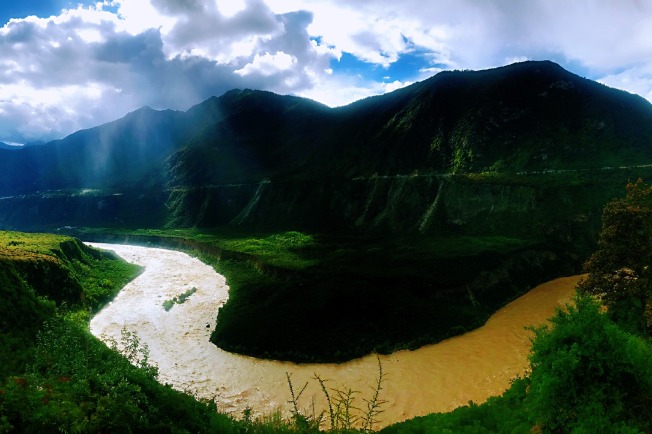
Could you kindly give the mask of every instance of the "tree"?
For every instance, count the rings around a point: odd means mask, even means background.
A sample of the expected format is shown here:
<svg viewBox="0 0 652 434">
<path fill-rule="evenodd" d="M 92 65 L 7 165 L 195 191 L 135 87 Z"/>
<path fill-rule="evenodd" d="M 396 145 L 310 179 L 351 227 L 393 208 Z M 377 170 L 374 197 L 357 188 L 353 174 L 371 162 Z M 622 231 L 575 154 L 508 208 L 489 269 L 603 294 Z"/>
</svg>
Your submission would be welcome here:
<svg viewBox="0 0 652 434">
<path fill-rule="evenodd" d="M 611 317 L 628 330 L 646 334 L 652 329 L 652 283 L 650 266 L 652 262 L 652 187 L 639 179 L 633 183 L 628 183 L 626 197 L 611 201 L 604 207 L 602 221 L 602 229 L 599 237 L 597 250 L 585 264 L 585 269 L 590 275 L 580 283 L 578 288 L 581 293 L 600 297 L 608 309 Z"/>
<path fill-rule="evenodd" d="M 526 401 L 533 417 L 545 432 L 604 433 L 649 432 L 652 427 L 652 350 L 646 341 L 626 332 L 613 322 L 602 312 L 598 303 L 589 297 L 577 296 L 575 305 L 559 311 L 551 320 L 552 328 L 544 326 L 535 330 L 530 360 L 532 369 L 530 388 Z"/>
</svg>

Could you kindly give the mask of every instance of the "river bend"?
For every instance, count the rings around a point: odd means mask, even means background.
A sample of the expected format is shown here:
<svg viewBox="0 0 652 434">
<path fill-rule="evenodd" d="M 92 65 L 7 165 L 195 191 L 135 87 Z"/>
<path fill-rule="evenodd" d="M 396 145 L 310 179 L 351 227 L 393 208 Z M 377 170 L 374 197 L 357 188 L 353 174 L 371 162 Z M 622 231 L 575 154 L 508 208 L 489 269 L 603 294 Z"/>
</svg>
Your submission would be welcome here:
<svg viewBox="0 0 652 434">
<path fill-rule="evenodd" d="M 289 393 L 285 372 L 291 373 L 295 388 L 301 388 L 306 381 L 310 383 L 299 403 L 306 408 L 311 407 L 313 399 L 318 409 L 323 407 L 321 392 L 312 377 L 317 374 L 335 388 L 351 388 L 361 392 L 361 396 L 369 397 L 378 373 L 376 356 L 369 356 L 341 364 L 301 364 L 264 360 L 225 352 L 209 342 L 217 310 L 228 299 L 228 288 L 224 278 L 207 265 L 185 253 L 157 248 L 91 243 L 95 247 L 111 250 L 126 260 L 145 267 L 144 272 L 130 283 L 103 309 L 90 322 L 91 333 L 106 342 L 111 338 L 119 341 L 122 328 L 135 332 L 150 349 L 150 361 L 159 367 L 159 381 L 200 398 L 214 400 L 220 411 L 239 416 L 249 407 L 258 415 L 280 410 L 289 415 Z M 531 333 L 524 327 L 544 323 L 554 312 L 555 308 L 570 301 L 579 275 L 557 279 L 540 285 L 495 313 L 483 327 L 460 336 L 413 351 L 400 351 L 380 358 L 386 377 L 381 396 L 387 403 L 380 418 L 381 426 L 434 412 L 446 412 L 471 401 L 481 403 L 491 396 L 501 394 L 509 385 L 511 379 L 524 373 L 527 367 Z M 176 304 L 167 312 L 163 307 L 163 302 L 194 288 L 198 289 L 182 304 Z"/>
</svg>

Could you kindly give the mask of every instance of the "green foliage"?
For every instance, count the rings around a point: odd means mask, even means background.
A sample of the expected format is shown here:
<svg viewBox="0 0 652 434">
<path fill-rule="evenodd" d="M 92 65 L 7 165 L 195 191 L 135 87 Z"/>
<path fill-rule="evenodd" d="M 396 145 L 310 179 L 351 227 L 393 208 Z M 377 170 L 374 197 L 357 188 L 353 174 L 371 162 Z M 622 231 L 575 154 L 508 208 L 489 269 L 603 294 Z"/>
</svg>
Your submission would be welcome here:
<svg viewBox="0 0 652 434">
<path fill-rule="evenodd" d="M 485 403 L 478 405 L 471 402 L 466 406 L 458 408 L 448 413 L 438 413 L 416 418 L 389 426 L 380 431 L 381 434 L 498 434 L 510 433 L 517 434 L 527 434 L 534 432 L 532 428 L 534 424 L 524 403 L 529 382 L 527 379 L 516 379 L 511 386 L 502 396 L 489 398 Z"/>
<path fill-rule="evenodd" d="M 175 299 L 171 299 L 163 302 L 163 308 L 167 311 L 169 311 L 176 303 Z"/>
<path fill-rule="evenodd" d="M 198 290 L 194 287 L 177 296 L 163 302 L 163 306 L 166 311 L 168 311 L 176 304 L 182 304 L 193 294 Z"/>
<path fill-rule="evenodd" d="M 612 317 L 622 325 L 630 330 L 648 334 L 652 326 L 652 254 L 652 187 L 640 180 L 627 184 L 627 194 L 625 198 L 613 200 L 605 206 L 603 213 L 603 224 L 598 243 L 598 248 L 586 263 L 585 268 L 590 274 L 580 285 L 579 289 L 584 293 L 599 296 L 606 304 Z"/>
<path fill-rule="evenodd" d="M 551 319 L 552 327 L 542 327 L 535 330 L 530 359 L 532 367 L 530 390 L 527 400 L 533 416 L 546 432 L 574 432 L 599 433 L 649 431 L 652 427 L 652 352 L 648 343 L 622 330 L 601 312 L 598 303 L 586 297 L 577 297 L 574 305 L 560 311 Z"/>
<path fill-rule="evenodd" d="M 402 348 L 414 348 L 438 341 L 481 325 L 493 311 L 529 287 L 559 272 L 553 265 L 560 257 L 540 251 L 541 246 L 528 241 L 506 237 L 389 237 L 382 239 L 363 237 L 338 237 L 319 235 L 311 245 L 294 250 L 294 254 L 316 261 L 314 266 L 299 270 L 273 266 L 258 256 L 240 259 L 223 254 L 221 260 L 213 263 L 217 270 L 226 276 L 231 289 L 228 302 L 219 312 L 219 319 L 211 340 L 222 348 L 239 353 L 298 361 L 343 361 L 376 351 L 384 354 Z M 411 321 L 403 320 L 409 311 Z"/>
<path fill-rule="evenodd" d="M 2 231 L 0 235 L 0 341 L 2 350 L 0 354 L 0 378 L 21 372 L 32 356 L 37 332 L 45 320 L 51 317 L 57 310 L 70 312 L 82 322 L 88 320 L 89 311 L 96 311 L 125 285 L 137 272 L 138 267 L 119 261 L 115 257 L 90 249 L 73 238 L 48 234 L 29 234 Z"/>
<path fill-rule="evenodd" d="M 214 230 L 191 229 L 122 231 L 119 235 L 90 229 L 86 236 L 106 241 L 128 236 L 130 241 L 184 249 L 199 257 L 226 277 L 230 290 L 229 299 L 219 312 L 219 320 L 211 338 L 212 342 L 229 351 L 261 357 L 305 362 L 318 361 L 344 361 L 373 352 L 386 353 L 399 349 L 420 347 L 480 326 L 492 312 L 534 285 L 553 277 L 573 271 L 573 260 L 549 250 L 545 244 L 532 240 L 498 235 L 484 236 L 379 236 L 311 234 L 297 232 L 263 233 L 256 234 L 223 228 Z M 172 300 L 167 300 L 164 306 L 173 307 Z M 409 311 L 411 321 L 403 320 Z"/>
<path fill-rule="evenodd" d="M 139 267 L 119 260 L 111 254 L 97 251 L 88 247 L 72 237 L 48 234 L 27 234 L 16 232 L 0 231 L 0 259 L 7 262 L 7 269 L 15 270 L 18 279 L 22 280 L 21 284 L 10 285 L 15 288 L 26 284 L 37 296 L 44 296 L 58 303 L 65 302 L 69 305 L 82 305 L 96 311 L 112 298 L 123 286 L 137 274 Z"/>
<path fill-rule="evenodd" d="M 121 261 L 115 260 L 111 260 L 106 259 L 89 259 L 85 261 L 73 261 L 71 265 L 74 271 L 74 275 L 80 283 L 83 289 L 83 299 L 92 312 L 97 312 L 107 303 L 131 280 L 142 270 L 141 267 Z"/>
<path fill-rule="evenodd" d="M 313 406 L 313 414 L 306 414 L 300 410 L 300 398 L 308 385 L 307 381 L 300 390 L 296 393 L 290 374 L 286 372 L 287 380 L 291 398 L 288 403 L 292 405 L 292 418 L 294 425 L 301 432 L 319 432 L 324 425 L 326 432 L 339 433 L 358 431 L 365 433 L 373 432 L 374 425 L 378 423 L 377 417 L 384 411 L 382 407 L 387 404 L 386 400 L 379 398 L 386 378 L 378 356 L 378 377 L 375 385 L 371 387 L 371 396 L 367 398 L 360 398 L 362 392 L 346 388 L 332 388 L 325 385 L 328 381 L 315 374 L 313 379 L 317 381 L 326 401 L 328 412 L 324 411 L 319 414 L 315 414 Z M 364 408 L 358 407 L 360 399 L 366 404 Z M 325 427 L 327 419 L 329 424 Z"/>
<path fill-rule="evenodd" d="M 255 236 L 242 236 L 237 238 L 225 239 L 214 239 L 221 247 L 227 250 L 251 254 L 273 266 L 285 267 L 291 269 L 303 269 L 319 263 L 319 258 L 311 258 L 301 253 L 317 243 L 314 236 L 295 231 L 288 231 L 259 237 Z"/>
<path fill-rule="evenodd" d="M 141 345 L 136 334 L 125 331 L 116 346 L 127 350 L 128 358 L 123 357 L 90 335 L 86 329 L 67 319 L 55 318 L 48 322 L 39 334 L 34 363 L 24 375 L 7 378 L 0 387 L 4 391 L 0 396 L 0 417 L 13 430 L 23 432 L 125 432 L 211 432 L 211 427 L 223 424 L 233 429 L 234 423 L 224 416 L 217 413 L 214 404 L 201 403 L 156 382 L 156 369 L 149 365 L 147 348 Z"/>
</svg>

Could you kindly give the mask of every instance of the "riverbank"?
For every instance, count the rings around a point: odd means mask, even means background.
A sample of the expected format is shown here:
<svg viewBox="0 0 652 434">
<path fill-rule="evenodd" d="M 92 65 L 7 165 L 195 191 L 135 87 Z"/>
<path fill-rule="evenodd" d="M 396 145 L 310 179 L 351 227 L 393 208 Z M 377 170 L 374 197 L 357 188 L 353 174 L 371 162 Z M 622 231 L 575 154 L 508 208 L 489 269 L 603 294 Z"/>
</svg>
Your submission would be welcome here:
<svg viewBox="0 0 652 434">
<path fill-rule="evenodd" d="M 351 388 L 367 394 L 375 383 L 377 374 L 377 361 L 374 355 L 339 364 L 301 364 L 264 360 L 228 353 L 219 349 L 208 340 L 215 321 L 215 313 L 228 299 L 228 289 L 223 278 L 210 267 L 183 253 L 143 247 L 98 244 L 97 247 L 113 250 L 128 261 L 145 267 L 145 271 L 129 285 L 91 321 L 91 332 L 105 341 L 110 338 L 119 339 L 122 328 L 137 332 L 142 342 L 150 347 L 150 360 L 159 367 L 159 380 L 199 398 L 214 400 L 219 410 L 239 416 L 249 407 L 257 416 L 279 410 L 288 416 L 290 396 L 285 373 L 290 373 L 296 388 L 310 382 L 299 404 L 310 408 L 313 398 L 318 411 L 323 405 L 318 384 L 311 379 L 316 372 L 321 378 L 332 380 L 327 384 L 332 387 Z M 381 398 L 387 400 L 380 422 L 382 426 L 432 412 L 448 411 L 472 401 L 479 403 L 508 389 L 511 379 L 525 372 L 530 347 L 529 332 L 523 327 L 541 324 L 554 313 L 554 309 L 570 300 L 579 276 L 554 280 L 539 286 L 495 313 L 483 327 L 460 336 L 413 351 L 400 351 L 380 358 L 386 377 Z M 197 289 L 184 303 L 176 304 L 167 312 L 163 306 L 164 302 L 193 288 Z"/>
<path fill-rule="evenodd" d="M 413 350 L 479 328 L 497 310 L 535 286 L 560 275 L 572 275 L 578 271 L 581 258 L 563 246 L 503 236 L 423 236 L 377 237 L 362 235 L 309 234 L 294 231 L 274 233 L 238 233 L 226 228 L 216 230 L 143 230 L 115 233 L 110 230 L 79 229 L 76 235 L 85 241 L 158 247 L 185 251 L 200 258 L 225 277 L 231 290 L 228 301 L 220 312 L 220 319 L 211 335 L 211 341 L 226 351 L 261 358 L 304 363 L 341 363 L 372 353 L 388 354 L 405 349 Z"/>
</svg>

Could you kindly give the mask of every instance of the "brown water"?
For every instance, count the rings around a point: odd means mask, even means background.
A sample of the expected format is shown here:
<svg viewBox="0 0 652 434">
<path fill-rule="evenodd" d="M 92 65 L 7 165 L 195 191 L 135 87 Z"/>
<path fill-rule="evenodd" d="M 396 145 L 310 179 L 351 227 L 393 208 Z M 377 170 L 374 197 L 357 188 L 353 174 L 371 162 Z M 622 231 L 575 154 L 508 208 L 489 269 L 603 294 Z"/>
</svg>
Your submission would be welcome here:
<svg viewBox="0 0 652 434">
<path fill-rule="evenodd" d="M 328 387 L 353 389 L 362 393 L 358 396 L 369 398 L 378 375 L 378 362 L 374 355 L 341 364 L 298 364 L 257 359 L 224 352 L 208 342 L 217 310 L 228 298 L 228 289 L 224 278 L 202 262 L 183 253 L 169 250 L 120 245 L 93 244 L 98 247 L 113 250 L 126 260 L 145 266 L 145 271 L 121 291 L 115 299 L 92 319 L 90 327 L 93 334 L 104 340 L 111 337 L 119 339 L 122 327 L 135 331 L 150 348 L 150 360 L 159 367 L 159 381 L 200 398 L 215 400 L 219 410 L 239 416 L 246 408 L 252 408 L 256 416 L 279 410 L 288 416 L 290 409 L 286 372 L 291 373 L 294 386 L 297 391 L 308 381 L 308 386 L 299 403 L 304 408 L 312 408 L 313 402 L 318 412 L 324 409 L 322 394 L 316 381 L 311 378 L 316 374 L 328 380 Z M 481 403 L 491 396 L 498 395 L 509 387 L 511 379 L 524 373 L 527 367 L 531 333 L 524 327 L 544 323 L 554 312 L 555 308 L 570 301 L 580 275 L 552 280 L 537 287 L 495 313 L 483 327 L 460 336 L 413 351 L 402 351 L 379 357 L 386 377 L 380 399 L 386 400 L 378 427 L 428 413 L 449 411 L 470 401 Z M 176 305 L 166 313 L 163 302 L 183 293 L 193 287 L 198 289 L 185 303 Z"/>
</svg>

